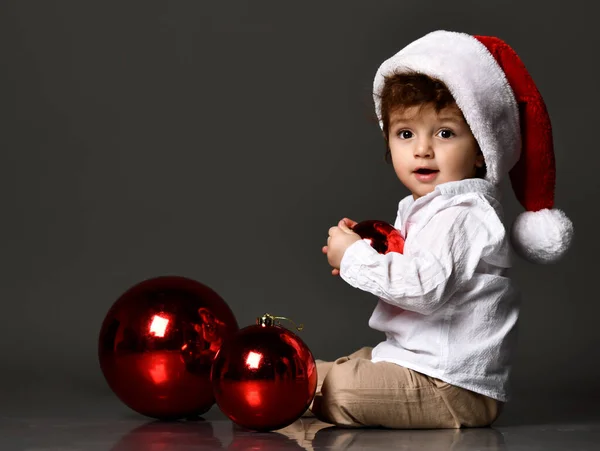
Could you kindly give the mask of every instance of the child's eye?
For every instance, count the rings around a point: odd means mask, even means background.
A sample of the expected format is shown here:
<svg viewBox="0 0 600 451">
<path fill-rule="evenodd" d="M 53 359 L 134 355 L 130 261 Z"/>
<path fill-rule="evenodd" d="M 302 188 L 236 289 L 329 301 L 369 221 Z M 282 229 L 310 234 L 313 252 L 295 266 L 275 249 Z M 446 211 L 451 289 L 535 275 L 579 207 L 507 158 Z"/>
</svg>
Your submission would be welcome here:
<svg viewBox="0 0 600 451">
<path fill-rule="evenodd" d="M 454 134 L 451 130 L 447 129 L 443 129 L 438 133 L 441 138 L 446 139 L 450 138 L 455 135 Z"/>
<path fill-rule="evenodd" d="M 397 132 L 397 136 L 402 139 L 409 139 L 413 137 L 413 135 L 411 131 L 407 130 L 401 130 Z"/>
</svg>

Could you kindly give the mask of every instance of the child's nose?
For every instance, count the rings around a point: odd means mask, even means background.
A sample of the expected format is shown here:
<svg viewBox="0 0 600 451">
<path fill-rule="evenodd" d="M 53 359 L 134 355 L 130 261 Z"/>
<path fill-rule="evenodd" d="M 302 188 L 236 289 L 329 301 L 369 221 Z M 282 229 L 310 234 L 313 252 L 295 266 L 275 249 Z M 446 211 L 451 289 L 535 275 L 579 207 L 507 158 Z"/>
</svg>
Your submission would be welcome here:
<svg viewBox="0 0 600 451">
<path fill-rule="evenodd" d="M 419 139 L 415 148 L 414 155 L 415 157 L 426 158 L 432 158 L 433 154 L 432 140 L 426 137 L 423 137 Z"/>
</svg>

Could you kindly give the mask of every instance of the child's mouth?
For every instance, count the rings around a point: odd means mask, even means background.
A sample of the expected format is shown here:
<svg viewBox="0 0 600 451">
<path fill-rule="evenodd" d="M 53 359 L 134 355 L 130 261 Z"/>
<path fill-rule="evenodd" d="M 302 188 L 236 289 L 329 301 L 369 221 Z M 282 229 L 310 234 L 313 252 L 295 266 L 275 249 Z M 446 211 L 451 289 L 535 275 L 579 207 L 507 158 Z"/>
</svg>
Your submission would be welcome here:
<svg viewBox="0 0 600 451">
<path fill-rule="evenodd" d="M 426 168 L 420 168 L 416 170 L 415 169 L 414 173 L 417 180 L 424 182 L 432 181 L 437 175 L 439 171 L 439 170 L 430 169 Z"/>
</svg>

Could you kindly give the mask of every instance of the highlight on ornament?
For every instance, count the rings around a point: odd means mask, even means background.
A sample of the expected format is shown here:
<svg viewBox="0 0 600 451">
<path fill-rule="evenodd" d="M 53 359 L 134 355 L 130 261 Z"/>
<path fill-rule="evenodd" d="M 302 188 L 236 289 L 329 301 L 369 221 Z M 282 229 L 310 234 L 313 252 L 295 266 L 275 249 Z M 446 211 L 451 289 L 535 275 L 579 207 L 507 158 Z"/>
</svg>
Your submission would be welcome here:
<svg viewBox="0 0 600 451">
<path fill-rule="evenodd" d="M 226 339 L 214 360 L 211 376 L 216 402 L 222 412 L 238 425 L 244 428 L 257 431 L 270 431 L 286 427 L 301 417 L 310 404 L 316 392 L 317 374 L 315 360 L 309 348 L 298 335 L 281 325 L 278 320 L 287 318 L 266 314 L 256 319 L 256 324 L 241 329 L 233 336 Z"/>
<path fill-rule="evenodd" d="M 385 254 L 392 252 L 403 253 L 404 247 L 404 239 L 399 230 L 392 225 L 384 221 L 378 220 L 366 220 L 353 225 L 352 230 L 356 233 L 365 241 L 371 245 L 378 253 Z"/>
<path fill-rule="evenodd" d="M 162 276 L 143 281 L 131 287 L 117 299 L 107 313 L 100 330 L 98 345 L 98 357 L 102 372 L 110 388 L 123 403 L 140 414 L 157 419 L 179 419 L 201 415 L 210 409 L 215 403 L 210 377 L 213 360 L 224 340 L 234 335 L 239 329 L 236 318 L 226 302 L 211 288 L 195 280 L 177 276 Z"/>
</svg>

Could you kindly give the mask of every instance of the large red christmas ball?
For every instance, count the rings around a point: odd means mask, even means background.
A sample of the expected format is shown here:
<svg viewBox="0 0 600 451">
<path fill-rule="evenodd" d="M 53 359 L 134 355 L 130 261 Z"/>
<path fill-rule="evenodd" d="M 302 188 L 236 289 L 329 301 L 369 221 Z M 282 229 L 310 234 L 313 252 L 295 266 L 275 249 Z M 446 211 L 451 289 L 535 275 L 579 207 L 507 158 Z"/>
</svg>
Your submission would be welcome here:
<svg viewBox="0 0 600 451">
<path fill-rule="evenodd" d="M 359 235 L 373 247 L 379 254 L 386 254 L 392 252 L 402 253 L 404 248 L 404 240 L 399 231 L 393 226 L 385 221 L 375 220 L 366 220 L 353 225 L 352 230 Z"/>
<path fill-rule="evenodd" d="M 236 318 L 227 304 L 217 293 L 207 286 L 191 279 L 175 276 L 164 276 L 146 280 L 132 287 L 119 297 L 109 310 L 101 326 L 98 351 L 100 367 L 109 386 L 122 402 L 140 414 L 159 419 L 175 419 L 200 415 L 210 409 L 215 402 L 210 379 L 210 372 L 214 358 L 224 339 L 234 335 L 239 329 Z"/>
<path fill-rule="evenodd" d="M 286 427 L 298 419 L 307 409 L 315 395 L 317 383 L 317 372 L 314 358 L 310 350 L 300 337 L 284 327 L 274 323 L 273 319 L 278 318 L 267 314 L 257 320 L 257 324 L 243 328 L 234 336 L 226 340 L 215 358 L 212 370 L 211 377 L 217 404 L 223 413 L 239 426 L 256 431 L 270 431 Z"/>
</svg>

